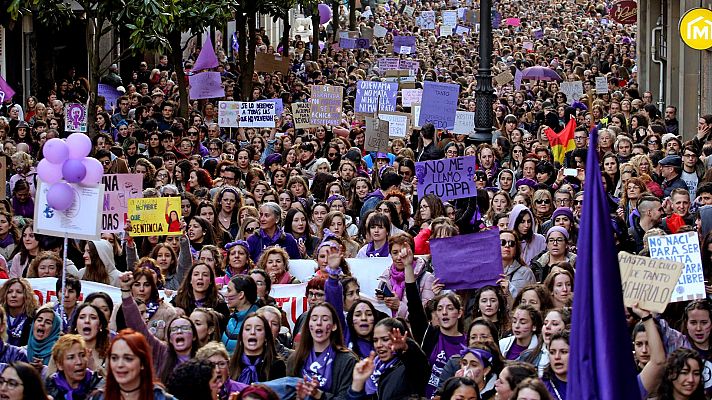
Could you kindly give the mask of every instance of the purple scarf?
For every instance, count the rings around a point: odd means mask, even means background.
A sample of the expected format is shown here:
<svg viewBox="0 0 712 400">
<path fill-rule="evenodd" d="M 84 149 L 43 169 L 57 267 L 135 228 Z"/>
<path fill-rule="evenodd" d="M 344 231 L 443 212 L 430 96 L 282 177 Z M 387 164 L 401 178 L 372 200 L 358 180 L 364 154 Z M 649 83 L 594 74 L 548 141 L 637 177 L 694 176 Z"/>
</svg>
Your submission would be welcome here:
<svg viewBox="0 0 712 400">
<path fill-rule="evenodd" d="M 80 399 L 86 396 L 92 376 L 91 370 L 87 369 L 85 375 L 84 379 L 81 381 L 76 389 L 71 388 L 64 375 L 61 371 L 53 374 L 53 379 L 58 388 L 66 392 L 64 399 L 67 400 L 73 400 L 73 396 L 76 394 Z"/>
<path fill-rule="evenodd" d="M 27 315 L 22 314 L 17 317 L 11 323 L 10 319 L 12 318 L 8 318 L 8 326 L 7 330 L 8 336 L 8 343 L 17 346 L 21 346 L 21 340 L 24 324 L 27 320 Z"/>
<path fill-rule="evenodd" d="M 237 381 L 248 385 L 259 382 L 259 375 L 257 370 L 257 366 L 262 363 L 262 357 L 257 357 L 253 363 L 247 355 L 243 353 L 241 357 L 241 361 L 243 368 L 239 377 Z"/>
<path fill-rule="evenodd" d="M 374 371 L 370 377 L 365 384 L 365 390 L 368 395 L 372 395 L 376 393 L 378 389 L 379 380 L 382 374 L 388 370 L 392 365 L 394 365 L 398 358 L 394 356 L 392 359 L 385 363 L 380 360 L 380 358 L 376 357 Z"/>
<path fill-rule="evenodd" d="M 313 349 L 311 351 L 304 364 L 302 374 L 310 378 L 315 376 L 319 383 L 319 388 L 327 392 L 331 387 L 332 371 L 335 358 L 335 349 L 330 345 L 327 349 L 317 356 Z"/>
<path fill-rule="evenodd" d="M 5 239 L 0 240 L 0 248 L 5 248 L 13 244 L 14 244 L 14 239 L 12 235 L 8 233 Z"/>
<path fill-rule="evenodd" d="M 374 241 L 370 241 L 372 242 L 369 242 L 366 251 L 366 255 L 369 257 L 387 257 L 390 255 L 388 242 L 386 241 L 384 245 L 379 249 L 375 249 Z"/>
<path fill-rule="evenodd" d="M 399 271 L 393 263 L 390 268 L 390 281 L 393 292 L 396 294 L 399 300 L 402 300 L 405 286 L 405 275 L 404 271 Z"/>
</svg>

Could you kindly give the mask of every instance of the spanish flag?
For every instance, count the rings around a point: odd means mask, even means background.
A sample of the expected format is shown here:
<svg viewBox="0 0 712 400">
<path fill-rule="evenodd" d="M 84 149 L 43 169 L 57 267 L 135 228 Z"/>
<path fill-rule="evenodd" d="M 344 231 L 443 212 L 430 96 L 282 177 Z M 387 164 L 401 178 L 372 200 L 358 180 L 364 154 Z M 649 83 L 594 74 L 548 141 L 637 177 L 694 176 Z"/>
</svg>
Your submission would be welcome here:
<svg viewBox="0 0 712 400">
<path fill-rule="evenodd" d="M 553 154 L 554 160 L 560 164 L 563 164 L 565 157 L 565 153 L 574 149 L 575 149 L 574 134 L 576 126 L 575 118 L 571 118 L 563 130 L 558 133 L 548 127 L 544 132 L 547 137 Z"/>
</svg>

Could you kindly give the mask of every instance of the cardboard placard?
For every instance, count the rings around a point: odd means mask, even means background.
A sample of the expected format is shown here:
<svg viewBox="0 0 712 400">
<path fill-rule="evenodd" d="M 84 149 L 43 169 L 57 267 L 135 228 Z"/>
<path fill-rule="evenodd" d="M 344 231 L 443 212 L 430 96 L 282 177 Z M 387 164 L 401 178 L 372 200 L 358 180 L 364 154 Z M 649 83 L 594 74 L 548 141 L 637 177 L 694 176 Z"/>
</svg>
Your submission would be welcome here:
<svg viewBox="0 0 712 400">
<path fill-rule="evenodd" d="M 285 75 L 287 74 L 289 70 L 290 62 L 288 58 L 278 55 L 269 54 L 263 53 L 257 53 L 255 57 L 255 71 L 260 72 L 264 72 L 273 73 L 276 71 L 278 71 Z"/>
<path fill-rule="evenodd" d="M 218 125 L 221 127 L 239 127 L 240 113 L 239 106 L 240 108 L 240 103 L 236 101 L 220 101 L 218 104 Z"/>
<path fill-rule="evenodd" d="M 271 102 L 240 102 L 240 120 L 239 125 L 242 127 L 252 127 L 275 128 L 276 104 Z"/>
<path fill-rule="evenodd" d="M 560 82 L 560 91 L 564 93 L 567 97 L 567 103 L 571 105 L 574 101 L 578 101 L 583 95 L 583 85 L 582 81 L 574 81 L 570 82 Z"/>
<path fill-rule="evenodd" d="M 422 98 L 422 89 L 402 89 L 402 103 L 403 107 L 411 107 L 413 103 L 420 103 Z"/>
<path fill-rule="evenodd" d="M 609 92 L 607 78 L 605 77 L 595 77 L 595 88 L 596 94 L 604 94 Z"/>
<path fill-rule="evenodd" d="M 309 102 L 297 102 L 292 104 L 292 115 L 295 126 L 295 129 L 307 129 L 315 126 L 310 123 L 311 113 L 311 106 Z"/>
<path fill-rule="evenodd" d="M 65 121 L 65 132 L 74 132 L 87 133 L 87 125 L 88 115 L 86 106 L 82 104 L 76 103 L 70 103 L 65 106 L 65 112 L 66 116 Z"/>
<path fill-rule="evenodd" d="M 388 152 L 389 148 L 389 122 L 376 118 L 366 117 L 366 129 L 364 147 L 365 151 Z"/>
<path fill-rule="evenodd" d="M 493 78 L 497 84 L 498 86 L 502 86 L 514 80 L 514 76 L 508 71 L 504 71 Z"/>
<path fill-rule="evenodd" d="M 425 195 L 433 193 L 443 201 L 476 196 L 477 192 L 474 180 L 475 166 L 476 165 L 474 156 L 452 158 L 426 161 L 416 163 L 416 170 L 418 197 L 422 199 Z"/>
<path fill-rule="evenodd" d="M 675 286 L 686 265 L 679 262 L 655 259 L 635 255 L 621 251 L 618 255 L 625 306 L 630 307 L 637 303 L 640 308 L 653 312 L 660 313 L 664 312 L 674 293 Z"/>
<path fill-rule="evenodd" d="M 475 131 L 475 112 L 457 111 L 456 113 L 454 129 L 453 127 L 452 131 L 453 133 L 460 134 L 469 134 Z"/>
<path fill-rule="evenodd" d="M 670 260 L 684 263 L 685 267 L 677 282 L 672 298 L 671 302 L 685 301 L 698 299 L 706 297 L 699 242 L 696 231 L 676 234 L 649 237 L 648 242 L 650 250 L 650 255 L 652 259 Z"/>
<path fill-rule="evenodd" d="M 143 174 L 105 174 L 102 178 L 102 184 L 104 188 L 102 215 L 102 233 L 122 233 L 125 229 L 125 223 L 128 218 L 128 199 L 135 198 L 141 198 L 143 195 Z"/>
<path fill-rule="evenodd" d="M 383 121 L 388 121 L 389 125 L 389 137 L 398 137 L 403 138 L 407 136 L 409 129 L 410 114 L 406 113 L 396 112 L 379 112 L 379 119 Z"/>
<path fill-rule="evenodd" d="M 321 85 L 311 85 L 311 97 L 310 101 L 311 109 L 311 118 L 310 123 L 314 125 L 340 125 L 342 115 L 343 93 L 343 87 L 339 86 Z"/>
</svg>

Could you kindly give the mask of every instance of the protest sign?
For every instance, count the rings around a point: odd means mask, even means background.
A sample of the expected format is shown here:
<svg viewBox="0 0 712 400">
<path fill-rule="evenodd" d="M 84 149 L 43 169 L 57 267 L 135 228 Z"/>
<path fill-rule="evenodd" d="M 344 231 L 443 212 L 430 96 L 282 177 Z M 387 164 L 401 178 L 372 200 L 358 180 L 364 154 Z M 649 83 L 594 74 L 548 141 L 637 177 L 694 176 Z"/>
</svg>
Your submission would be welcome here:
<svg viewBox="0 0 712 400">
<path fill-rule="evenodd" d="M 388 121 L 377 119 L 379 118 L 366 117 L 366 128 L 364 148 L 367 151 L 388 152 L 389 132 L 389 125 Z"/>
<path fill-rule="evenodd" d="M 83 104 L 75 103 L 71 103 L 66 105 L 65 132 L 74 132 L 87 133 L 87 124 L 88 116 L 86 108 Z"/>
<path fill-rule="evenodd" d="M 393 41 L 393 49 L 394 53 L 399 54 L 410 54 L 415 53 L 416 45 L 416 36 L 394 36 Z M 408 49 L 401 49 L 401 47 L 405 47 Z"/>
<path fill-rule="evenodd" d="M 408 133 L 409 122 L 410 114 L 406 113 L 394 112 L 379 112 L 379 118 L 384 121 L 388 121 L 389 125 L 389 137 L 399 137 L 404 138 Z"/>
<path fill-rule="evenodd" d="M 278 55 L 263 53 L 257 53 L 255 56 L 255 72 L 264 72 L 273 73 L 277 71 L 281 72 L 285 75 L 289 72 L 290 63 L 289 58 Z"/>
<path fill-rule="evenodd" d="M 454 129 L 453 127 L 452 131 L 453 133 L 460 134 L 469 134 L 474 132 L 475 126 L 475 112 L 457 111 L 456 113 Z"/>
<path fill-rule="evenodd" d="M 356 40 L 356 44 L 355 48 L 358 49 L 366 49 L 370 48 L 371 44 L 370 45 L 370 40 L 366 38 L 357 38 Z"/>
<path fill-rule="evenodd" d="M 417 124 L 421 126 L 427 123 L 432 123 L 436 129 L 452 129 L 454 125 L 458 102 L 460 86 L 456 84 L 440 83 L 429 81 L 423 82 L 422 106 Z"/>
<path fill-rule="evenodd" d="M 361 38 L 369 40 L 369 42 L 372 42 L 374 37 L 374 29 L 370 27 L 366 26 L 360 27 L 361 31 Z"/>
<path fill-rule="evenodd" d="M 383 71 L 394 70 L 399 69 L 400 61 L 399 57 L 382 57 L 384 58 L 379 58 L 377 64 L 379 71 Z"/>
<path fill-rule="evenodd" d="M 560 91 L 566 95 L 567 103 L 571 105 L 574 101 L 578 101 L 583 95 L 583 85 L 582 81 L 575 81 L 571 82 L 560 82 Z"/>
<path fill-rule="evenodd" d="M 377 24 L 376 26 L 375 24 L 373 31 L 373 35 L 378 38 L 380 38 L 385 37 L 388 32 L 386 28 L 382 26 Z"/>
<path fill-rule="evenodd" d="M 520 18 L 506 18 L 505 20 L 505 24 L 509 26 L 519 27 L 521 24 Z"/>
<path fill-rule="evenodd" d="M 522 48 L 528 51 L 533 51 L 534 47 L 534 45 L 533 43 L 529 41 L 526 41 L 522 43 Z"/>
<path fill-rule="evenodd" d="M 414 13 L 415 9 L 415 8 L 411 6 L 406 5 L 403 10 L 403 13 L 411 18 Z"/>
<path fill-rule="evenodd" d="M 55 210 L 47 204 L 47 192 L 51 186 L 38 179 L 37 184 L 34 212 L 35 218 L 33 228 L 35 233 L 86 240 L 99 240 L 101 231 L 101 208 L 103 196 L 103 186 L 84 186 L 77 184 L 68 184 L 73 188 L 74 202 L 66 211 Z"/>
<path fill-rule="evenodd" d="M 218 125 L 221 127 L 239 127 L 239 111 L 240 103 L 236 101 L 220 101 L 218 109 Z"/>
<path fill-rule="evenodd" d="M 258 127 L 275 128 L 275 116 L 276 112 L 275 107 L 275 103 L 267 102 L 240 102 L 240 118 L 239 127 Z"/>
<path fill-rule="evenodd" d="M 468 35 L 470 31 L 470 28 L 459 25 L 456 28 L 454 33 L 457 35 Z"/>
<path fill-rule="evenodd" d="M 275 107 L 275 120 L 282 116 L 282 115 L 284 111 L 284 107 L 283 100 L 280 98 L 271 98 L 269 99 L 259 100 L 256 102 L 265 102 L 274 103 Z"/>
<path fill-rule="evenodd" d="M 504 71 L 493 78 L 497 84 L 497 85 L 502 86 L 514 80 L 514 78 L 512 74 L 508 71 Z"/>
<path fill-rule="evenodd" d="M 135 198 L 141 198 L 143 189 L 143 174 L 107 174 L 102 176 L 102 184 L 104 189 L 102 215 L 102 227 L 101 231 L 104 233 L 120 233 L 124 232 L 125 222 L 128 218 L 128 199 Z"/>
<path fill-rule="evenodd" d="M 426 30 L 435 30 L 435 24 L 436 18 L 435 11 L 421 11 L 419 16 L 416 18 L 416 22 L 419 28 Z"/>
<path fill-rule="evenodd" d="M 442 13 L 442 25 L 445 25 L 453 27 L 458 24 L 457 23 L 457 10 L 443 10 Z"/>
<path fill-rule="evenodd" d="M 355 49 L 356 47 L 356 38 L 342 37 L 339 41 L 339 47 L 342 49 Z"/>
<path fill-rule="evenodd" d="M 520 90 L 523 77 L 523 72 L 517 68 L 515 71 L 514 80 L 514 87 L 516 91 Z"/>
<path fill-rule="evenodd" d="M 475 233 L 437 239 L 430 239 L 430 246 L 433 268 L 435 276 L 448 290 L 459 290 L 476 289 L 489 285 L 496 285 L 503 271 L 501 255 L 501 251 L 492 251 L 500 246 L 499 229 L 494 229 Z"/>
<path fill-rule="evenodd" d="M 359 113 L 372 114 L 377 111 L 395 111 L 397 104 L 398 83 L 373 81 L 364 81 L 362 80 L 357 82 L 357 89 L 355 101 L 355 112 Z"/>
<path fill-rule="evenodd" d="M 457 10 L 457 14 L 458 20 L 465 20 L 467 10 L 469 9 L 465 7 L 458 7 Z"/>
<path fill-rule="evenodd" d="M 544 34 L 543 31 L 543 29 L 539 28 L 532 31 L 532 32 L 535 39 L 542 39 Z"/>
<path fill-rule="evenodd" d="M 222 86 L 220 72 L 212 72 L 203 72 L 189 76 L 190 89 L 189 94 L 191 99 L 198 99 L 221 98 L 225 96 L 224 88 Z"/>
<path fill-rule="evenodd" d="M 118 98 L 123 94 L 112 86 L 107 84 L 98 84 L 98 95 L 104 97 L 105 101 L 105 109 L 116 109 L 118 106 Z"/>
<path fill-rule="evenodd" d="M 436 195 L 443 201 L 474 196 L 476 196 L 476 186 L 473 178 L 475 170 L 475 156 L 467 156 L 445 159 L 435 160 L 416 163 L 416 177 L 418 180 L 418 197 L 422 199 L 426 195 L 431 193 Z"/>
<path fill-rule="evenodd" d="M 452 35 L 453 33 L 453 26 L 447 25 L 441 25 L 440 28 L 440 37 L 447 37 Z"/>
<path fill-rule="evenodd" d="M 422 89 L 402 89 L 402 103 L 403 107 L 411 107 L 413 103 L 420 103 L 422 96 Z"/>
<path fill-rule="evenodd" d="M 595 88 L 596 94 L 604 94 L 609 92 L 607 78 L 605 77 L 595 77 Z"/>
<path fill-rule="evenodd" d="M 656 236 L 648 238 L 648 242 L 650 250 L 650 257 L 654 259 L 668 260 L 682 262 L 685 267 L 678 281 L 673 293 L 671 302 L 687 301 L 706 297 L 700 250 L 699 241 L 696 231 L 662 236 Z"/>
<path fill-rule="evenodd" d="M 417 60 L 400 60 L 399 67 L 399 69 L 405 70 L 409 70 L 409 75 L 415 75 L 418 71 L 420 67 L 420 62 Z"/>
<path fill-rule="evenodd" d="M 674 293 L 673 290 L 685 266 L 679 262 L 653 259 L 624 252 L 618 254 L 625 307 L 631 307 L 637 303 L 640 308 L 659 313 L 664 312 Z"/>
<path fill-rule="evenodd" d="M 311 85 L 311 97 L 310 101 L 311 109 L 311 118 L 310 123 L 314 125 L 339 125 L 341 121 L 342 112 L 343 94 L 341 86 L 319 85 Z"/>
<path fill-rule="evenodd" d="M 133 237 L 143 236 L 170 235 L 181 235 L 181 224 L 180 220 L 181 210 L 181 202 L 180 197 L 160 197 L 158 198 L 142 198 L 128 199 L 128 213 L 131 224 L 132 230 L 130 234 Z"/>
<path fill-rule="evenodd" d="M 292 104 L 292 112 L 293 120 L 295 125 L 295 129 L 307 129 L 313 126 L 310 122 L 311 114 L 311 105 L 307 102 L 297 102 Z"/>
<path fill-rule="evenodd" d="M 421 103 L 419 102 L 415 102 L 411 103 L 411 111 L 412 119 L 414 126 L 414 128 L 419 129 L 421 128 L 420 124 L 418 123 L 420 115 L 421 107 Z"/>
</svg>

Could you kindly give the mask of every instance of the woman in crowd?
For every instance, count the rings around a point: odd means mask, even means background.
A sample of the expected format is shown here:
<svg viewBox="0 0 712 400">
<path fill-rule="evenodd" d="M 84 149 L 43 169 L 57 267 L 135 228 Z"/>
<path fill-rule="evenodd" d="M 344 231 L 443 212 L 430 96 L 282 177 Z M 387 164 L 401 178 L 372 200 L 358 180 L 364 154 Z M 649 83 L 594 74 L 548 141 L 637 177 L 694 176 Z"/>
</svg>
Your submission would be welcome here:
<svg viewBox="0 0 712 400">
<path fill-rule="evenodd" d="M 573 288 L 574 278 L 571 273 L 565 270 L 556 271 L 549 274 L 544 282 L 544 285 L 550 294 L 553 306 L 557 308 L 568 307 L 571 305 L 573 296 Z"/>
<path fill-rule="evenodd" d="M 111 334 L 108 322 L 104 313 L 98 307 L 86 302 L 78 306 L 71 327 L 70 332 L 81 336 L 87 348 L 87 356 L 91 358 L 89 362 L 91 369 L 99 372 L 105 377 L 105 364 L 107 357 Z"/>
<path fill-rule="evenodd" d="M 52 359 L 58 371 L 46 379 L 46 388 L 49 395 L 56 399 L 64 399 L 81 400 L 88 399 L 99 386 L 103 384 L 103 379 L 101 374 L 89 367 L 90 360 L 87 346 L 82 336 L 74 334 L 67 334 L 58 339 L 52 350 Z"/>
<path fill-rule="evenodd" d="M 298 279 L 289 273 L 289 257 L 286 251 L 279 247 L 276 246 L 270 247 L 263 251 L 256 268 L 266 271 L 270 278 L 272 284 L 296 284 L 301 283 Z"/>
<path fill-rule="evenodd" d="M 224 328 L 229 314 L 228 305 L 219 293 L 215 281 L 215 277 L 212 270 L 208 265 L 201 263 L 196 263 L 188 272 L 186 277 L 171 303 L 177 309 L 178 313 L 188 316 L 198 307 L 205 307 L 212 308 L 221 315 L 221 327 Z"/>
<path fill-rule="evenodd" d="M 551 272 L 552 268 L 556 265 L 565 262 L 575 266 L 576 254 L 569 250 L 569 233 L 563 226 L 553 226 L 546 232 L 546 251 L 534 258 L 531 263 L 531 268 L 538 282 L 543 282 Z"/>
<path fill-rule="evenodd" d="M 170 236 L 169 238 L 177 238 L 178 242 L 179 252 L 177 253 L 168 243 L 157 243 L 150 253 L 150 258 L 154 260 L 159 267 L 164 282 L 164 289 L 177 290 L 182 282 L 187 270 L 192 266 L 193 261 L 190 249 L 190 242 L 185 232 L 182 236 Z M 126 248 L 127 265 L 131 271 L 138 263 L 138 256 L 135 243 L 131 236 L 127 234 Z M 131 229 L 130 224 L 127 223 L 126 231 L 130 233 Z"/>
<path fill-rule="evenodd" d="M 301 259 L 299 249 L 296 241 L 292 235 L 285 232 L 282 228 L 282 214 L 281 209 L 277 203 L 271 202 L 267 202 L 260 206 L 259 211 L 259 219 L 260 229 L 247 239 L 249 245 L 250 255 L 253 262 L 257 262 L 264 249 L 276 245 L 285 249 L 288 254 L 290 259 Z"/>
<path fill-rule="evenodd" d="M 4 383 L 0 387 L 0 397 L 10 400 L 15 400 L 48 399 L 47 393 L 40 375 L 35 367 L 25 362 L 17 361 L 8 364 L 0 375 L 0 382 Z"/>
<path fill-rule="evenodd" d="M 32 327 L 32 321 L 38 306 L 35 296 L 29 281 L 23 278 L 11 278 L 4 283 L 0 288 L 0 297 L 7 319 L 7 328 L 8 344 L 15 346 L 23 346 L 27 345 Z"/>
<path fill-rule="evenodd" d="M 222 228 L 228 232 L 233 239 L 236 236 L 239 229 L 239 225 L 237 219 L 237 211 L 242 206 L 241 201 L 241 197 L 236 189 L 231 186 L 225 186 L 220 189 L 215 197 L 214 203 L 217 214 L 216 218 Z"/>
<path fill-rule="evenodd" d="M 366 228 L 368 236 L 370 239 L 359 251 L 356 258 L 379 257 L 389 257 L 390 253 L 388 243 L 390 235 L 391 225 L 390 219 L 384 215 L 379 213 L 373 213 L 368 216 L 366 224 Z"/>
<path fill-rule="evenodd" d="M 286 376 L 286 366 L 284 362 L 276 353 L 275 342 L 268 321 L 263 317 L 253 314 L 245 319 L 240 330 L 240 336 L 230 362 L 231 378 L 241 383 L 248 385 L 254 383 L 277 379 Z"/>
<path fill-rule="evenodd" d="M 249 271 L 254 268 L 254 264 L 250 258 L 249 253 L 249 246 L 247 242 L 243 240 L 236 240 L 236 241 L 226 244 L 225 249 L 226 253 L 224 263 L 225 267 L 224 276 L 215 278 L 220 287 L 227 285 L 232 277 L 241 274 L 245 274 Z"/>
<path fill-rule="evenodd" d="M 117 286 L 120 273 L 116 268 L 114 259 L 113 248 L 111 244 L 105 240 L 87 241 L 84 251 L 84 267 L 79 270 L 78 278 L 85 280 Z"/>
<path fill-rule="evenodd" d="M 291 209 L 286 213 L 284 231 L 292 235 L 296 239 L 299 249 L 300 255 L 304 258 L 309 258 L 313 256 L 315 250 L 319 243 L 319 238 L 316 236 L 312 236 L 311 230 L 308 221 L 308 216 L 303 210 L 297 209 Z"/>
<path fill-rule="evenodd" d="M 535 348 L 541 340 L 540 336 L 543 324 L 542 318 L 540 313 L 530 305 L 520 305 L 514 310 L 512 318 L 512 335 L 504 338 L 499 341 L 500 350 L 507 360 L 517 360 L 522 353 L 526 350 Z M 546 364 L 546 360 L 539 365 Z M 541 356 L 545 357 L 545 353 Z"/>
<path fill-rule="evenodd" d="M 4 257 L 5 260 L 12 260 L 11 256 L 14 250 L 21 240 L 20 234 L 17 228 L 14 226 L 12 216 L 8 211 L 0 211 L 0 256 Z"/>
<path fill-rule="evenodd" d="M 52 354 L 52 349 L 54 345 L 59 338 L 61 331 L 61 320 L 51 307 L 47 306 L 43 306 L 42 308 L 38 309 L 32 322 L 32 331 L 29 338 L 27 346 L 27 357 L 34 366 L 38 367 L 49 364 Z"/>
<path fill-rule="evenodd" d="M 546 248 L 546 241 L 545 237 L 536 232 L 538 228 L 535 222 L 534 216 L 530 210 L 525 206 L 519 204 L 514 206 L 510 214 L 509 223 L 509 229 L 513 230 L 520 237 L 521 257 L 524 265 L 528 265 L 534 257 Z"/>
<path fill-rule="evenodd" d="M 230 378 L 229 373 L 229 356 L 223 344 L 218 342 L 211 342 L 201 346 L 196 355 L 196 359 L 201 360 L 207 360 L 215 365 L 218 372 L 219 377 L 223 383 L 218 392 L 218 400 L 228 400 L 231 394 L 235 392 L 241 392 L 250 386 L 243 383 L 238 382 Z"/>
<path fill-rule="evenodd" d="M 11 278 L 26 277 L 28 268 L 30 264 L 40 251 L 38 241 L 35 237 L 32 221 L 26 219 L 25 224 L 21 229 L 21 240 L 16 246 L 11 256 L 9 275 Z"/>
<path fill-rule="evenodd" d="M 508 307 L 507 297 L 502 292 L 501 288 L 496 286 L 487 285 L 477 290 L 473 299 L 473 305 L 467 308 L 473 310 L 471 320 L 482 318 L 490 322 L 496 327 L 499 334 L 503 334 L 510 331 L 510 317 Z M 498 336 L 492 339 L 498 341 Z"/>
<path fill-rule="evenodd" d="M 199 346 L 197 331 L 191 320 L 184 316 L 175 318 L 166 325 L 167 337 L 167 342 L 160 341 L 149 330 L 135 300 L 131 295 L 134 278 L 131 272 L 123 273 L 120 279 L 122 300 L 122 308 L 127 326 L 145 336 L 150 346 L 152 354 L 153 366 L 159 380 L 165 382 L 174 368 L 186 360 L 195 356 Z M 109 366 L 109 375 L 111 372 L 111 360 Z M 110 357 L 114 357 L 110 349 Z"/>
<path fill-rule="evenodd" d="M 503 282 L 508 288 L 505 293 L 515 298 L 525 285 L 536 282 L 534 274 L 527 264 L 522 258 L 522 249 L 519 245 L 519 236 L 515 231 L 508 229 L 500 230 L 500 237 L 502 265 L 506 278 Z"/>
<path fill-rule="evenodd" d="M 240 332 L 243 324 L 247 317 L 258 309 L 257 303 L 257 287 L 254 280 L 248 275 L 239 275 L 232 278 L 230 282 L 227 286 L 227 293 L 225 297 L 228 307 L 233 311 L 227 320 L 222 339 L 229 353 L 233 353 L 237 346 L 240 339 Z"/>
</svg>

